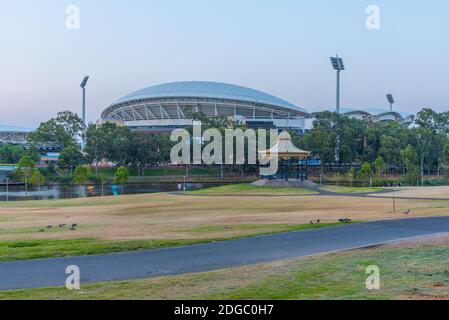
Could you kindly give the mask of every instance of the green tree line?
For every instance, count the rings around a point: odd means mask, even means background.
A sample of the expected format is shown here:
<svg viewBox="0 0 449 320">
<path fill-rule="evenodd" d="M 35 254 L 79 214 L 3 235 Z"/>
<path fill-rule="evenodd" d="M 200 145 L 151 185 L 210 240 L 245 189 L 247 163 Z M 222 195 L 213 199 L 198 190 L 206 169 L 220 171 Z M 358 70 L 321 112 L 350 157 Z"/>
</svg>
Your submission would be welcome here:
<svg viewBox="0 0 449 320">
<path fill-rule="evenodd" d="M 313 156 L 322 160 L 322 168 L 348 166 L 357 170 L 352 169 L 351 174 L 363 180 L 388 173 L 404 174 L 411 185 L 417 183 L 421 174 L 446 174 L 449 170 L 449 112 L 438 113 L 429 108 L 419 112 L 413 125 L 409 127 L 395 121 L 375 122 L 356 119 L 330 112 L 316 113 L 312 128 L 301 135 L 292 132 L 293 141 L 297 147 L 312 151 Z M 134 168 L 141 176 L 146 168 L 169 162 L 170 153 L 173 143 L 167 133 L 153 134 L 131 130 L 127 127 L 115 123 L 89 124 L 86 128 L 77 114 L 65 111 L 58 114 L 55 118 L 43 123 L 29 137 L 29 146 L 40 145 L 55 145 L 63 148 L 57 167 L 66 171 L 73 175 L 79 166 L 88 165 L 104 161 L 112 162 L 118 167 Z M 38 157 L 32 147 L 25 148 L 18 146 L 5 145 L 0 147 L 0 163 L 17 163 L 25 156 L 37 161 Z M 230 125 L 225 118 L 209 118 L 204 115 L 196 113 L 190 116 L 203 123 L 203 130 L 214 127 L 222 131 Z M 232 127 L 245 129 L 244 125 L 233 123 Z M 339 161 L 335 161 L 337 152 Z M 79 174 L 84 169 L 78 169 Z"/>
</svg>

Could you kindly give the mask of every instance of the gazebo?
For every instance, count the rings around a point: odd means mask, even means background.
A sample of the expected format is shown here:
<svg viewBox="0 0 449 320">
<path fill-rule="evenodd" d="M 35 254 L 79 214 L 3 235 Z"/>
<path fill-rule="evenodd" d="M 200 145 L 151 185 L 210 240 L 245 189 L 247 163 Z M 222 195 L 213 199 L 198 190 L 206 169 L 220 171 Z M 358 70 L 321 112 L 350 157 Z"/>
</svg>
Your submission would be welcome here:
<svg viewBox="0 0 449 320">
<path fill-rule="evenodd" d="M 296 165 L 297 171 L 297 180 L 303 181 L 308 180 L 308 174 L 307 161 L 310 159 L 311 153 L 310 151 L 306 151 L 299 149 L 293 144 L 291 136 L 288 132 L 284 131 L 279 135 L 277 144 L 268 150 L 260 151 L 261 157 L 267 159 L 277 158 L 279 166 L 283 169 L 283 177 L 285 181 L 289 181 L 289 169 L 292 165 Z M 268 179 L 272 179 L 271 175 Z"/>
</svg>

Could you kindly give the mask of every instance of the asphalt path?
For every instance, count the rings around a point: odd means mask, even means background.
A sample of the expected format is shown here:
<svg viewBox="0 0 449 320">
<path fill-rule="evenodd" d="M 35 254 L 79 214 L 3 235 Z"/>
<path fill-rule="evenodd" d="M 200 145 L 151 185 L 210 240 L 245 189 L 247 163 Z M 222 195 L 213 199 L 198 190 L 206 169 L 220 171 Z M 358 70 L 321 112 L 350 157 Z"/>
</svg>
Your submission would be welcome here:
<svg viewBox="0 0 449 320">
<path fill-rule="evenodd" d="M 265 236 L 260 236 L 242 239 L 180 247 L 111 254 L 49 259 L 29 260 L 5 262 L 0 262 L 0 290 L 57 286 L 65 285 L 66 277 L 66 266 L 75 265 L 80 268 L 81 284 L 96 282 L 156 277 L 214 270 L 231 267 L 274 261 L 288 258 L 299 257 L 376 245 L 392 241 L 414 237 L 425 236 L 449 231 L 449 217 L 431 217 L 429 218 L 414 218 L 343 225 L 338 227 L 314 229 L 310 230 Z"/>
</svg>

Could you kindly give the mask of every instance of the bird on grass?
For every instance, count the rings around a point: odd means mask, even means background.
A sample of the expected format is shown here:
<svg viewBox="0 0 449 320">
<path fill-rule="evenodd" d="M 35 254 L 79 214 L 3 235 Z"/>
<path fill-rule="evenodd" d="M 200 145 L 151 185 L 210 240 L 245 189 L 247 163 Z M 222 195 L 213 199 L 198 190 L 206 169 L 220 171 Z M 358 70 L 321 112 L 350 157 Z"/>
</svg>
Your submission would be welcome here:
<svg viewBox="0 0 449 320">
<path fill-rule="evenodd" d="M 406 215 L 407 215 L 411 213 L 411 210 L 409 209 L 405 212 L 402 213 Z"/>
<path fill-rule="evenodd" d="M 75 228 L 79 225 L 77 224 L 71 224 L 73 225 L 70 227 Z"/>
</svg>

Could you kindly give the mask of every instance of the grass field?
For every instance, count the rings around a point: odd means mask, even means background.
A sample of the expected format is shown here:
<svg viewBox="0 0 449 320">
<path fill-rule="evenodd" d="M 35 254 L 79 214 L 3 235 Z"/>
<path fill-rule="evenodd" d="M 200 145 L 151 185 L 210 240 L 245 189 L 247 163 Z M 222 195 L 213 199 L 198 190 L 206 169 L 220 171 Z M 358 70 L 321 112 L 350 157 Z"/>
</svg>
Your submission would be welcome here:
<svg viewBox="0 0 449 320">
<path fill-rule="evenodd" d="M 64 288 L 51 288 L 0 292 L 0 299 L 179 299 L 354 299 L 449 299 L 449 258 L 447 245 L 437 245 L 408 248 L 400 247 L 368 249 L 303 258 L 195 274 L 149 279 L 82 285 L 80 291 L 71 291 Z M 376 291 L 368 291 L 365 286 L 366 268 L 374 264 L 380 268 L 381 288 Z"/>
<path fill-rule="evenodd" d="M 255 196 L 292 195 L 308 195 L 317 194 L 319 193 L 311 189 L 303 188 L 284 188 L 280 187 L 260 186 L 256 186 L 249 184 L 232 184 L 234 185 L 229 185 L 214 187 L 189 192 L 186 194 L 195 195 L 206 195 L 227 196 L 231 195 L 238 196 Z"/>
<path fill-rule="evenodd" d="M 373 193 L 380 192 L 388 190 L 389 189 L 384 188 L 374 187 L 354 187 L 334 186 L 321 186 L 320 189 L 331 192 L 340 193 L 347 193 L 351 194 L 351 193 L 355 194 L 360 193 Z"/>
<path fill-rule="evenodd" d="M 0 241 L 0 261 L 5 261 L 60 257 L 101 254 L 133 251 L 147 249 L 153 249 L 221 241 L 247 237 L 279 233 L 339 226 L 343 224 L 339 223 L 316 223 L 314 224 L 288 225 L 245 225 L 223 226 L 201 226 L 191 229 L 190 232 L 197 235 L 199 239 L 157 240 L 141 240 L 113 241 L 94 239 L 49 240 L 12 240 Z M 202 235 L 213 232 L 231 232 L 234 231 L 242 231 L 245 235 L 235 236 L 228 236 L 224 235 L 220 238 L 203 238 Z"/>
<path fill-rule="evenodd" d="M 449 199 L 449 186 L 429 186 L 431 187 L 417 188 L 406 187 L 400 188 L 395 188 L 398 192 L 384 194 L 381 196 L 400 197 L 405 197 L 426 198 L 445 199 Z"/>
<path fill-rule="evenodd" d="M 424 216 L 447 215 L 449 211 L 449 200 L 428 201 L 417 199 L 396 199 L 396 212 L 393 211 L 393 203 L 392 199 L 343 196 L 316 196 L 307 189 L 295 189 L 286 195 L 284 189 L 259 187 L 247 185 L 235 185 L 225 187 L 206 189 L 192 195 L 184 193 L 180 195 L 164 193 L 50 201 L 13 202 L 0 204 L 0 260 L 113 252 L 213 241 L 296 230 L 310 226 L 310 222 L 320 220 L 322 226 L 333 225 L 341 218 L 349 218 L 355 221 L 366 221 Z M 441 194 L 444 190 L 432 188 L 430 193 Z M 406 191 L 421 194 L 421 188 Z M 71 224 L 77 224 L 76 230 L 70 230 Z M 401 212 L 411 212 L 406 216 Z"/>
</svg>

